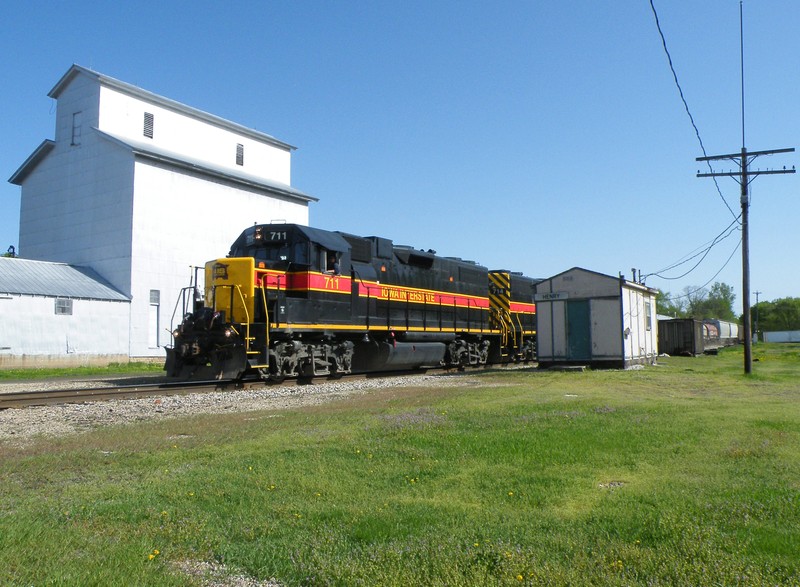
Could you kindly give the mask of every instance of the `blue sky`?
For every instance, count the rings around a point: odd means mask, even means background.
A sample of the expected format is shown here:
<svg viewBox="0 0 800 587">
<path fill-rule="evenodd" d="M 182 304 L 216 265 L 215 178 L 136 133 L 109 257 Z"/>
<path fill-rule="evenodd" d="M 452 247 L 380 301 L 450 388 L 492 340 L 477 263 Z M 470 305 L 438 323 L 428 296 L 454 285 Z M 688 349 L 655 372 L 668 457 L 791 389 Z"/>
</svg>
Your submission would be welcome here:
<svg viewBox="0 0 800 587">
<path fill-rule="evenodd" d="M 670 72 L 648 0 L 528 2 L 483 1 L 267 2 L 22 2 L 10 0 L 0 6 L 2 70 L 0 164 L 7 180 L 44 138 L 53 138 L 55 105 L 46 95 L 73 62 L 274 136 L 298 147 L 293 157 L 292 185 L 320 199 L 309 211 L 312 226 L 391 238 L 396 242 L 546 278 L 576 265 L 611 275 L 637 268 L 646 274 L 659 272 L 709 243 L 735 219 L 709 179 L 696 178 L 702 152 Z M 654 0 L 681 86 L 709 156 L 742 149 L 738 0 Z M 745 0 L 746 147 L 754 151 L 800 146 L 800 86 L 796 69 L 800 50 L 800 4 L 793 0 Z M 760 176 L 751 186 L 751 284 L 762 300 L 800 296 L 800 176 Z M 741 307 L 741 257 L 738 232 L 716 245 L 692 273 L 675 281 L 649 276 L 646 284 L 679 295 L 685 287 L 724 282 L 734 287 L 737 313 Z M 20 187 L 0 183 L 0 247 L 18 244 Z M 739 215 L 739 184 L 724 177 L 718 182 L 729 207 Z M 754 168 L 798 165 L 799 154 L 759 158 Z M 679 277 L 693 262 L 664 273 Z"/>
</svg>

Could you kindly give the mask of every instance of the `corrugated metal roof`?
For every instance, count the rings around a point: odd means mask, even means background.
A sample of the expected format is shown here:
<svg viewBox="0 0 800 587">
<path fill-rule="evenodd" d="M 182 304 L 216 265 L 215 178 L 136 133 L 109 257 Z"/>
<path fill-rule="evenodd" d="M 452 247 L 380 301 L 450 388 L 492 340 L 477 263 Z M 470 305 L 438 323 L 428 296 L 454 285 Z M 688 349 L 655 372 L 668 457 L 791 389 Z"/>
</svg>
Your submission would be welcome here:
<svg viewBox="0 0 800 587">
<path fill-rule="evenodd" d="M 131 301 L 128 297 L 117 290 L 90 268 L 59 263 L 16 258 L 0 257 L 0 293 L 101 300 L 120 301 Z"/>
</svg>

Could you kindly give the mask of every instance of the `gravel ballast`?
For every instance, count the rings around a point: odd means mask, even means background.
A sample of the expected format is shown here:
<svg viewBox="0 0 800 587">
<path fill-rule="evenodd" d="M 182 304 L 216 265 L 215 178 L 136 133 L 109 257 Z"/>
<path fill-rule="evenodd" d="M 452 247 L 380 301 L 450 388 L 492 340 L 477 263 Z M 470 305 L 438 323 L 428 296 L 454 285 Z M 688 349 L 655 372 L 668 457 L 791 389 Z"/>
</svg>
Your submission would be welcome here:
<svg viewBox="0 0 800 587">
<path fill-rule="evenodd" d="M 18 446 L 27 444 L 37 437 L 57 437 L 84 432 L 99 427 L 200 414 L 224 413 L 287 409 L 319 404 L 352 395 L 363 394 L 375 389 L 391 387 L 463 385 L 468 384 L 469 376 L 418 375 L 343 382 L 325 382 L 313 385 L 269 387 L 179 395 L 49 406 L 42 406 L 0 411 L 0 443 Z M 0 393 L 5 393 L 29 390 L 66 389 L 71 385 L 61 381 L 55 382 L 0 384 Z M 108 385 L 103 381 L 92 382 L 81 381 L 70 384 L 77 388 L 85 388 L 94 385 L 101 387 Z"/>
</svg>

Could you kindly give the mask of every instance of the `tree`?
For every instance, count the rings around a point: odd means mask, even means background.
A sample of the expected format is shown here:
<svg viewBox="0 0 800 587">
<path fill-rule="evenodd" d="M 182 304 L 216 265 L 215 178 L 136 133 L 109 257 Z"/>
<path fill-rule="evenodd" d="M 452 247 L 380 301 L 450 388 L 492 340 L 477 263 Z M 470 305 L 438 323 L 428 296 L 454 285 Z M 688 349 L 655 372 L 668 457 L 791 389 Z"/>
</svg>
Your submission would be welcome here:
<svg viewBox="0 0 800 587">
<path fill-rule="evenodd" d="M 684 288 L 684 297 L 686 300 L 686 308 L 687 316 L 699 319 L 706 318 L 704 306 L 704 302 L 708 294 L 708 290 L 694 286 L 689 286 Z"/>
<path fill-rule="evenodd" d="M 716 282 L 711 287 L 706 303 L 707 311 L 711 317 L 728 321 L 736 321 L 736 315 L 733 309 L 733 304 L 736 297 L 731 286 L 724 283 Z"/>
<path fill-rule="evenodd" d="M 665 292 L 659 290 L 656 299 L 657 314 L 669 316 L 676 318 L 681 317 L 685 317 L 685 300 L 681 297 L 672 298 L 670 292 Z"/>
<path fill-rule="evenodd" d="M 735 322 L 736 318 L 733 308 L 735 297 L 732 286 L 716 281 L 708 291 L 704 288 L 688 287 L 684 289 L 687 305 L 687 314 L 698 319 L 717 319 Z"/>
<path fill-rule="evenodd" d="M 757 319 L 759 331 L 775 331 L 800 330 L 800 298 L 781 298 L 776 300 L 760 302 L 751 308 L 751 320 L 754 325 Z"/>
</svg>

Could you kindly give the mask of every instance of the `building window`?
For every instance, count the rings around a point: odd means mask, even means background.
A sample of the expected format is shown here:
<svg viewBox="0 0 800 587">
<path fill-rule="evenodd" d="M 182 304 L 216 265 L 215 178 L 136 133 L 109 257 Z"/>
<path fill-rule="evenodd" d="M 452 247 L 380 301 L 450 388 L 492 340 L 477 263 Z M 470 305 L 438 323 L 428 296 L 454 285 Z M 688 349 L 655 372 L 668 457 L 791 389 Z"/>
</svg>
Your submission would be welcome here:
<svg viewBox="0 0 800 587">
<path fill-rule="evenodd" d="M 55 315 L 73 315 L 73 300 L 66 298 L 56 298 L 55 303 Z"/>
<path fill-rule="evenodd" d="M 160 341 L 160 290 L 150 290 L 149 299 L 150 297 L 150 303 L 148 319 L 149 324 L 148 329 L 148 348 L 158 348 Z"/>
<path fill-rule="evenodd" d="M 143 135 L 147 138 L 153 138 L 154 126 L 154 115 L 148 112 L 144 112 L 144 120 Z"/>
<path fill-rule="evenodd" d="M 71 145 L 75 146 L 81 144 L 81 136 L 82 112 L 74 112 L 72 120 L 72 126 Z"/>
<path fill-rule="evenodd" d="M 242 166 L 243 166 L 244 152 L 244 148 L 243 144 L 237 144 L 236 149 L 236 164 Z"/>
<path fill-rule="evenodd" d="M 645 308 L 646 326 L 646 330 L 651 332 L 652 328 L 652 308 L 650 302 L 645 302 L 644 306 Z"/>
</svg>

